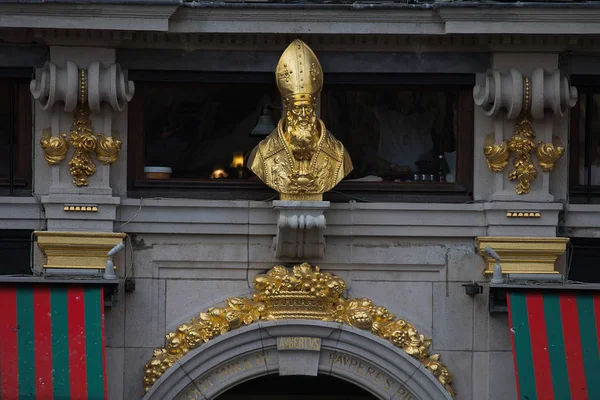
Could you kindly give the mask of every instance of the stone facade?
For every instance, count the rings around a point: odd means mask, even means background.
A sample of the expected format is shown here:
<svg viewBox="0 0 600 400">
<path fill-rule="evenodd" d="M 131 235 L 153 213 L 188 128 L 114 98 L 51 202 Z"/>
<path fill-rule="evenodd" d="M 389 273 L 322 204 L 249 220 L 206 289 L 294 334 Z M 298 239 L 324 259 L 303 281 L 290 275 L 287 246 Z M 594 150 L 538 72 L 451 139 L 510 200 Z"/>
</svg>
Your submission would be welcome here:
<svg viewBox="0 0 600 400">
<path fill-rule="evenodd" d="M 277 212 L 269 201 L 132 198 L 127 197 L 128 117 L 127 100 L 119 110 L 104 100 L 92 116 L 92 125 L 102 132 L 119 131 L 122 147 L 117 163 L 100 166 L 85 189 L 71 185 L 67 162 L 49 167 L 39 144 L 43 130 L 50 127 L 54 135 L 70 130 L 73 112 L 62 102 L 46 107 L 37 100 L 34 107 L 34 192 L 32 197 L 0 197 L 0 229 L 127 232 L 126 249 L 115 258 L 119 280 L 134 279 L 135 291 L 127 294 L 121 284 L 112 307 L 106 309 L 108 399 L 134 399 L 143 396 L 144 364 L 151 359 L 153 349 L 164 346 L 164 335 L 202 311 L 231 297 L 252 294 L 252 278 L 275 265 L 306 261 L 345 278 L 349 297 L 366 297 L 412 323 L 433 342 L 432 351 L 440 354 L 453 375 L 458 400 L 505 399 L 517 398 L 507 314 L 489 314 L 484 259 L 476 253 L 476 236 L 514 236 L 555 237 L 559 229 L 571 236 L 600 237 L 600 206 L 568 203 L 568 155 L 559 161 L 553 172 L 539 172 L 529 195 L 518 196 L 506 175 L 489 171 L 483 154 L 484 136 L 493 132 L 497 142 L 511 137 L 516 115 L 488 115 L 483 108 L 474 107 L 473 201 L 466 204 L 424 203 L 334 203 L 325 211 L 324 256 L 299 260 L 276 256 Z M 600 32 L 599 8 L 560 10 L 556 8 L 521 8 L 517 13 L 507 9 L 435 8 L 354 11 L 334 8 L 303 11 L 262 8 L 232 9 L 185 8 L 174 5 L 90 5 L 76 9 L 67 4 L 31 5 L 0 4 L 0 36 L 7 42 L 27 43 L 35 40 L 50 49 L 44 60 L 64 69 L 68 60 L 83 68 L 98 60 L 104 67 L 120 63 L 125 77 L 128 69 L 143 65 L 149 70 L 219 70 L 219 53 L 264 52 L 266 61 L 248 69 L 271 71 L 271 59 L 295 34 L 309 35 L 317 52 L 409 54 L 425 57 L 416 61 L 408 57 L 389 61 L 396 71 L 413 72 L 415 68 L 476 73 L 477 84 L 484 87 L 488 68 L 506 75 L 511 67 L 527 77 L 537 68 L 568 73 L 590 62 L 599 67 L 598 57 L 563 63 L 566 53 L 598 51 L 597 36 Z M 540 141 L 556 136 L 568 144 L 568 106 L 564 116 L 544 111 L 534 122 Z M 32 53 L 15 48 L 15 55 L 0 58 L 0 66 L 37 66 L 39 80 L 42 69 L 28 59 Z M 64 203 L 96 204 L 100 211 L 92 216 L 63 212 Z M 506 211 L 540 211 L 540 219 L 506 218 Z M 473 281 L 485 286 L 483 295 L 467 296 L 462 285 Z M 34 266 L 39 272 L 46 259 L 34 245 Z M 323 67 L 339 68 L 334 53 Z M 565 259 L 558 259 L 557 270 L 564 270 Z M 290 23 L 286 12 L 297 16 Z M 369 68 L 368 63 L 351 68 Z"/>
</svg>

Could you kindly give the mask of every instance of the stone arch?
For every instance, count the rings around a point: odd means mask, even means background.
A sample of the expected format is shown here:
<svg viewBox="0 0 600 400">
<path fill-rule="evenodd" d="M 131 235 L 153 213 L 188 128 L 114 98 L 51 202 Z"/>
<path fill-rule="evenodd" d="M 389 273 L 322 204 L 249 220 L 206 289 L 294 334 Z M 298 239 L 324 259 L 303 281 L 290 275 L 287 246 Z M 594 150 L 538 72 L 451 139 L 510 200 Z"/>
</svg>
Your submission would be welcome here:
<svg viewBox="0 0 600 400">
<path fill-rule="evenodd" d="M 248 362 L 243 358 L 237 361 L 232 353 L 222 360 L 224 370 L 199 370 L 187 361 L 192 354 L 203 354 L 224 341 L 224 336 L 231 339 L 239 336 L 232 332 L 257 332 L 258 337 L 250 348 L 254 351 L 267 348 L 260 340 L 272 337 L 295 341 L 299 338 L 311 338 L 319 342 L 319 356 L 321 341 L 326 344 L 325 349 L 336 349 L 331 363 L 340 361 L 334 355 L 344 351 L 341 343 L 351 350 L 341 358 L 344 363 L 366 363 L 376 355 L 368 351 L 372 343 L 357 352 L 361 347 L 340 339 L 353 332 L 362 343 L 382 341 L 389 349 L 393 349 L 398 365 L 404 365 L 402 359 L 419 366 L 409 376 L 395 371 L 391 376 L 386 372 L 386 359 L 381 351 L 379 362 L 370 368 L 392 377 L 391 381 L 399 385 L 421 375 L 421 371 L 444 388 L 446 396 L 453 397 L 452 376 L 437 354 L 429 354 L 431 340 L 418 332 L 416 327 L 366 298 L 347 298 L 342 295 L 347 287 L 343 279 L 305 263 L 291 269 L 281 266 L 274 266 L 268 273 L 256 276 L 253 283 L 256 293 L 251 297 L 229 297 L 224 306 L 210 308 L 168 334 L 165 348 L 154 350 L 154 357 L 145 365 L 144 386 L 150 395 L 163 385 L 164 377 L 177 373 L 189 378 L 192 371 L 201 381 L 203 374 L 219 373 L 219 380 L 230 372 L 228 368 L 240 369 L 236 362 Z M 294 360 L 313 360 L 312 375 L 326 372 L 326 359 L 323 363 L 315 353 L 297 348 L 294 353 L 277 351 L 277 367 L 272 372 L 266 367 L 262 375 L 277 372 L 281 375 L 307 374 L 308 369 L 294 370 L 295 363 L 279 362 L 291 354 L 300 357 Z M 314 331 L 311 336 L 303 336 L 304 327 L 316 327 L 315 323 L 337 326 L 338 340 L 331 343 L 332 332 L 324 336 L 321 331 Z M 212 392 L 207 389 L 205 394 L 197 387 L 191 387 L 192 391 L 198 391 L 193 398 L 213 398 Z M 353 379 L 332 366 L 329 375 L 340 374 L 340 378 L 359 380 L 360 370 Z M 430 398 L 427 393 L 415 389 L 405 398 Z M 205 360 L 204 367 L 224 357 L 219 353 Z M 275 335 L 270 331 L 281 331 L 277 326 L 288 326 L 286 335 Z M 369 390 L 385 398 L 389 394 L 376 392 L 377 385 L 367 385 Z M 239 357 L 249 354 L 247 348 L 238 348 Z M 247 367 L 250 376 L 261 369 Z M 251 378 L 244 375 L 241 381 L 236 381 L 233 386 Z M 225 344 L 225 350 L 234 345 L 236 341 Z M 395 398 L 404 389 L 400 389 L 391 397 Z M 192 378 L 186 384 L 199 383 Z M 181 393 L 168 391 L 172 395 Z M 185 383 L 185 379 L 175 380 Z"/>
<path fill-rule="evenodd" d="M 269 374 L 292 375 L 328 375 L 348 381 L 370 392 L 381 399 L 408 400 L 413 399 L 426 400 L 451 399 L 450 394 L 428 369 L 420 362 L 389 342 L 363 330 L 340 323 L 305 320 L 280 320 L 255 323 L 224 334 L 189 352 L 173 364 L 155 383 L 144 396 L 144 400 L 167 399 L 213 399 L 233 387 L 249 380 Z"/>
</svg>

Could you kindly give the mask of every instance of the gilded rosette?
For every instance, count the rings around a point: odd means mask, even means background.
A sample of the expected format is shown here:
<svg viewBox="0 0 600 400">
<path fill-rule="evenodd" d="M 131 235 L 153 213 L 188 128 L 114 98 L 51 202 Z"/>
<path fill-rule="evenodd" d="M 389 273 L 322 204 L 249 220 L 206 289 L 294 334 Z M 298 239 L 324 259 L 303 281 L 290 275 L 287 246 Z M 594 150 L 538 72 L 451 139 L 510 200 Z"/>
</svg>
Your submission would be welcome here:
<svg viewBox="0 0 600 400">
<path fill-rule="evenodd" d="M 284 99 L 291 95 L 306 94 L 316 97 L 321 91 L 323 84 L 323 75 L 321 66 L 314 52 L 302 41 L 296 38 L 287 48 L 281 56 L 276 68 L 276 80 L 279 91 Z"/>
<path fill-rule="evenodd" d="M 347 286 L 343 279 L 332 274 L 320 271 L 319 267 L 304 263 L 291 269 L 281 266 L 275 266 L 268 273 L 256 276 L 253 283 L 256 292 L 252 298 L 229 298 L 225 307 L 213 307 L 167 335 L 165 348 L 155 350 L 152 360 L 145 365 L 144 384 L 146 392 L 166 370 L 187 353 L 216 337 L 239 327 L 263 320 L 294 319 L 310 319 L 343 323 L 364 330 L 368 330 L 379 337 L 388 341 L 422 363 L 437 379 L 453 398 L 455 394 L 452 385 L 452 376 L 447 367 L 441 362 L 439 354 L 429 354 L 431 339 L 424 336 L 411 324 L 397 317 L 384 307 L 374 305 L 370 299 L 347 299 L 342 295 Z"/>
<path fill-rule="evenodd" d="M 44 152 L 44 156 L 49 165 L 53 166 L 58 164 L 64 160 L 66 156 L 68 149 L 68 143 L 66 139 L 67 137 L 65 133 L 61 133 L 56 137 L 52 137 L 51 131 L 48 129 L 44 129 L 41 140 L 40 139 L 40 144 Z"/>
</svg>

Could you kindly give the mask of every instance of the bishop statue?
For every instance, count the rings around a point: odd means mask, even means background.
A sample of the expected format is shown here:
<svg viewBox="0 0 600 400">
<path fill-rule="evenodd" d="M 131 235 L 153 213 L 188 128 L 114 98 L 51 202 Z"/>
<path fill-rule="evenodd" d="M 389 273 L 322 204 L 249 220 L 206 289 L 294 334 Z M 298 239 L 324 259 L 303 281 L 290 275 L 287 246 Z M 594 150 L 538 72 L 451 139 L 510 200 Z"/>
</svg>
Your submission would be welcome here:
<svg viewBox="0 0 600 400">
<path fill-rule="evenodd" d="M 323 85 L 323 75 L 321 66 L 315 54 L 303 41 L 296 39 L 288 47 L 281 56 L 276 68 L 276 82 L 283 101 L 284 112 L 275 130 L 254 148 L 248 159 L 248 166 L 263 182 L 280 193 L 280 200 L 322 200 L 323 193 L 328 191 L 352 171 L 353 167 L 349 155 L 344 147 L 326 128 L 324 122 L 317 117 L 317 100 Z"/>
</svg>

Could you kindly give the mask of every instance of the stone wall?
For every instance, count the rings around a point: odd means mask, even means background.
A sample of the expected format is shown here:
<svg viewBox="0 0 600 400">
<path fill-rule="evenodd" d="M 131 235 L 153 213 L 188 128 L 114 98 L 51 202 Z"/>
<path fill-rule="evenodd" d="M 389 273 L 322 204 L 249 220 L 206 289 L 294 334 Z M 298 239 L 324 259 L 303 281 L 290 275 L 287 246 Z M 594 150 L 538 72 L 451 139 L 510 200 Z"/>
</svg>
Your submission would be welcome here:
<svg viewBox="0 0 600 400">
<path fill-rule="evenodd" d="M 475 253 L 473 238 L 449 237 L 436 238 L 357 234 L 348 236 L 330 235 L 326 233 L 327 246 L 325 258 L 321 260 L 306 260 L 344 278 L 348 286 L 347 296 L 369 298 L 412 323 L 424 334 L 433 339 L 432 351 L 440 353 L 455 377 L 455 387 L 461 399 L 502 399 L 514 397 L 515 389 L 507 316 L 489 315 L 486 295 L 471 297 L 466 295 L 462 284 L 477 281 L 485 284 L 483 259 Z M 115 397 L 134 398 L 142 392 L 143 364 L 150 360 L 154 348 L 164 346 L 164 335 L 200 312 L 231 297 L 252 294 L 252 278 L 276 264 L 293 265 L 292 260 L 275 260 L 272 235 L 243 233 L 227 234 L 221 233 L 203 234 L 130 233 L 131 244 L 119 265 L 128 265 L 128 275 L 136 281 L 136 292 L 126 294 L 120 289 L 117 306 L 107 310 L 107 344 L 109 359 L 109 387 Z M 231 219 L 231 212 L 221 210 L 222 220 Z M 403 211 L 387 211 L 387 217 L 392 219 Z M 119 268 L 118 274 L 124 277 L 124 268 Z M 254 228 L 246 224 L 245 229 Z"/>
<path fill-rule="evenodd" d="M 327 210 L 326 249 L 324 258 L 304 260 L 345 278 L 349 297 L 367 297 L 407 320 L 433 340 L 433 351 L 440 353 L 453 374 L 458 399 L 510 399 L 516 397 L 513 364 L 507 315 L 488 313 L 487 279 L 482 273 L 485 264 L 475 250 L 474 237 L 497 235 L 555 237 L 561 211 L 568 211 L 564 224 L 576 236 L 600 236 L 600 207 L 567 204 L 567 162 L 564 158 L 553 173 L 540 174 L 530 197 L 514 196 L 514 184 L 487 169 L 482 151 L 482 138 L 495 124 L 479 107 L 474 115 L 474 202 L 467 204 L 339 203 Z M 35 102 L 35 198 L 0 199 L 0 228 L 47 229 L 49 220 L 55 229 L 124 231 L 129 235 L 125 251 L 115 259 L 118 277 L 135 279 L 135 292 L 126 294 L 121 284 L 113 307 L 106 309 L 106 335 L 109 399 L 134 399 L 142 396 L 143 365 L 151 359 L 153 349 L 164 346 L 164 335 L 198 313 L 233 296 L 251 294 L 253 277 L 278 264 L 292 266 L 295 260 L 276 258 L 272 244 L 276 231 L 276 214 L 269 203 L 245 201 L 207 201 L 180 199 L 131 199 L 126 196 L 127 137 L 123 135 L 122 155 L 117 163 L 104 169 L 104 180 L 91 182 L 98 193 L 70 188 L 68 166 L 48 167 L 38 144 L 42 130 L 54 121 L 56 132 L 70 129 L 71 115 L 60 110 L 44 110 Z M 477 67 L 480 83 L 488 66 L 505 73 L 509 66 L 526 74 L 539 67 L 551 69 L 559 67 L 559 54 L 573 44 L 568 41 L 545 45 L 540 37 L 528 43 L 483 38 L 469 41 L 411 40 L 386 46 L 382 40 L 373 43 L 383 52 L 448 51 L 471 53 L 466 69 Z M 95 47 L 85 47 L 87 38 L 71 38 L 43 31 L 35 33 L 52 44 L 51 61 L 61 65 L 69 58 L 84 67 L 95 59 L 107 63 L 123 61 L 135 63 L 136 47 L 186 48 L 215 50 L 219 43 L 184 42 L 170 43 L 161 39 L 143 45 L 141 37 L 91 37 Z M 97 203 L 99 193 L 110 212 L 97 216 L 98 221 L 62 214 L 59 205 L 92 196 Z M 506 210 L 538 210 L 542 218 L 523 220 L 506 218 Z M 475 281 L 484 285 L 484 295 L 468 297 L 462 285 Z M 127 110 L 114 114 L 113 125 L 123 133 L 127 131 Z M 549 117 L 550 124 L 566 143 L 567 133 L 566 119 L 554 121 Z M 35 247 L 35 266 L 39 270 L 45 259 Z M 352 44 L 338 42 L 331 45 L 348 52 Z M 511 137 L 509 123 L 498 137 Z M 439 69 L 439 57 L 424 57 Z M 274 51 L 280 45 L 270 40 L 268 51 Z M 234 43 L 225 46 L 239 50 L 244 44 Z M 481 60 L 481 54 L 488 55 L 489 65 Z M 189 59 L 181 69 L 191 69 Z M 493 194 L 506 194 L 501 201 Z M 172 67 L 173 61 L 161 60 Z"/>
</svg>

